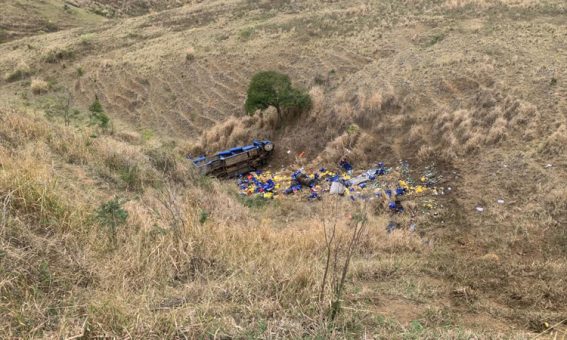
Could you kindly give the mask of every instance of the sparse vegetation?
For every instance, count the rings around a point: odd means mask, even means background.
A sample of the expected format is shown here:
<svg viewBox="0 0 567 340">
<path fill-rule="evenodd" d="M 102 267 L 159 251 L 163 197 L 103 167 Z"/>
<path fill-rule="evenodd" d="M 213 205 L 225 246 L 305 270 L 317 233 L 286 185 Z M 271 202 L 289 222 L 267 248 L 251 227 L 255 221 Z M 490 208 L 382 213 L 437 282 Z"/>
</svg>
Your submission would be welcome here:
<svg viewBox="0 0 567 340">
<path fill-rule="evenodd" d="M 186 61 L 190 62 L 194 60 L 195 58 L 195 52 L 194 48 L 191 47 L 186 50 Z"/>
<path fill-rule="evenodd" d="M 255 29 L 253 27 L 250 27 L 240 30 L 239 35 L 239 39 L 242 41 L 247 41 L 251 38 L 254 33 Z"/>
<path fill-rule="evenodd" d="M 57 49 L 52 49 L 47 52 L 44 56 L 43 58 L 46 63 L 58 63 L 64 60 L 66 60 L 73 59 L 75 54 L 74 51 L 68 48 L 55 48 Z"/>
<path fill-rule="evenodd" d="M 0 44 L 4 43 L 7 39 L 7 35 L 6 31 L 2 28 L 0 28 Z"/>
<path fill-rule="evenodd" d="M 4 78 L 7 82 L 11 82 L 21 80 L 31 75 L 31 68 L 26 63 L 22 62 L 17 65 L 17 66 L 14 70 L 6 74 Z"/>
<path fill-rule="evenodd" d="M 438 43 L 444 39 L 445 38 L 445 34 L 441 33 L 436 33 L 438 34 L 433 35 L 430 39 L 427 44 L 427 46 L 432 46 Z"/>
<path fill-rule="evenodd" d="M 80 44 L 87 47 L 92 45 L 95 38 L 96 37 L 95 34 L 91 33 L 85 33 L 87 34 L 82 34 L 79 38 Z"/>
</svg>

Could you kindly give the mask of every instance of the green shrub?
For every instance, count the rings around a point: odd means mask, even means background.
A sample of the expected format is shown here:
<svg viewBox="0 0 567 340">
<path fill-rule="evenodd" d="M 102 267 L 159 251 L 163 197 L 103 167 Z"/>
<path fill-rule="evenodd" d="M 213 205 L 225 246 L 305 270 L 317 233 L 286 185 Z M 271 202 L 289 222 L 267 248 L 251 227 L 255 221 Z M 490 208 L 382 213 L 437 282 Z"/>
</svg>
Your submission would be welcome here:
<svg viewBox="0 0 567 340">
<path fill-rule="evenodd" d="M 241 41 L 245 41 L 249 40 L 252 36 L 255 30 L 253 27 L 247 27 L 249 28 L 242 29 L 239 33 L 239 37 Z"/>
<path fill-rule="evenodd" d="M 91 121 L 95 124 L 104 129 L 108 128 L 110 122 L 110 118 L 106 115 L 102 106 L 97 96 L 95 99 L 93 103 L 89 106 L 89 110 L 91 114 Z"/>
<path fill-rule="evenodd" d="M 238 196 L 242 204 L 249 208 L 262 208 L 264 207 L 271 202 L 270 200 L 265 198 L 261 196 L 242 196 L 240 195 Z"/>
<path fill-rule="evenodd" d="M 208 212 L 204 211 L 201 211 L 199 217 L 199 222 L 202 226 L 207 220 L 209 215 L 208 216 Z"/>
<path fill-rule="evenodd" d="M 434 35 L 433 35 L 429 41 L 427 42 L 427 46 L 429 47 L 434 45 L 441 41 L 445 38 L 445 34 L 443 33 L 438 33 Z"/>
<path fill-rule="evenodd" d="M 126 223 L 128 216 L 128 212 L 124 210 L 122 206 L 124 202 L 116 197 L 115 198 L 100 205 L 96 212 L 96 217 L 101 226 L 108 228 L 109 237 L 109 241 L 115 246 L 117 245 L 117 231 L 118 227 L 123 225 Z"/>
</svg>

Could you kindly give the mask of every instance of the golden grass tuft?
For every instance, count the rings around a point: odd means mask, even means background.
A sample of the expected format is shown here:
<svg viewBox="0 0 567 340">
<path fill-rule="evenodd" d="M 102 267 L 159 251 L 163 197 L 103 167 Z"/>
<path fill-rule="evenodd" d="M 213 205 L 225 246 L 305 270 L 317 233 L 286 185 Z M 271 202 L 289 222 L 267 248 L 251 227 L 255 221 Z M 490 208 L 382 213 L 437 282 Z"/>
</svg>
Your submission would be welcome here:
<svg viewBox="0 0 567 340">
<path fill-rule="evenodd" d="M 49 83 L 41 79 L 36 78 L 31 80 L 30 88 L 33 94 L 38 95 L 47 93 L 49 90 Z"/>
</svg>

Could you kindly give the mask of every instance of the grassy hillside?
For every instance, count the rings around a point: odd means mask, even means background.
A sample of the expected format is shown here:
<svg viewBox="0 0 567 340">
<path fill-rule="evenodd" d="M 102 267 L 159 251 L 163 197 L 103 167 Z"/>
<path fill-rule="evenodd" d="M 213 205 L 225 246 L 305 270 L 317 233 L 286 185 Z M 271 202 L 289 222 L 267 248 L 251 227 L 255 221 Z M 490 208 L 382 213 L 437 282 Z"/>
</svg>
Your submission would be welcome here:
<svg viewBox="0 0 567 340">
<path fill-rule="evenodd" d="M 63 30 L 73 27 L 94 25 L 101 22 L 103 18 L 82 8 L 64 4 L 67 2 L 60 0 L 44 0 L 40 1 L 20 0 L 11 1 L 7 0 L 2 0 L 0 3 L 2 10 L 0 13 L 0 43 L 2 43 L 20 38 L 26 36 Z"/>
<path fill-rule="evenodd" d="M 23 32 L 23 22 L 36 34 L 48 19 L 59 23 L 57 32 L 24 37 L 0 45 L 0 322 L 1 338 L 101 337 L 166 338 L 221 337 L 256 338 L 276 337 L 477 338 L 530 338 L 567 318 L 567 234 L 566 155 L 567 149 L 567 7 L 562 1 L 261 1 L 230 1 L 195 2 L 125 2 L 124 13 L 137 15 L 152 8 L 157 12 L 129 18 L 118 15 L 110 21 L 92 14 L 92 3 L 75 1 L 81 7 L 61 12 L 57 1 L 9 3 L 0 23 L 12 32 Z M 434 199 L 434 208 L 420 216 L 416 233 L 400 230 L 387 235 L 388 215 L 379 206 L 354 204 L 346 201 L 258 200 L 240 196 L 234 183 L 196 176 L 185 159 L 188 153 L 211 152 L 260 137 L 274 140 L 277 150 L 271 165 L 314 168 L 335 164 L 344 154 L 360 169 L 382 160 L 395 167 L 403 158 L 416 170 L 433 163 L 453 190 Z M 312 95 L 313 109 L 304 115 L 277 122 L 276 112 L 246 118 L 243 108 L 248 82 L 255 72 L 268 69 L 282 71 Z M 326 262 L 325 229 L 337 225 L 337 243 L 346 248 L 353 227 L 366 220 L 363 241 L 353 254 L 338 317 L 330 323 L 332 287 L 321 288 Z M 110 119 L 108 128 L 93 120 L 88 108 L 97 96 Z M 27 21 L 20 18 L 22 7 L 36 14 Z M 562 337 L 561 324 L 545 334 Z M 347 249 L 339 247 L 338 260 L 344 261 Z"/>
<path fill-rule="evenodd" d="M 124 0 L 118 1 L 110 0 L 1 0 L 0 4 L 2 8 L 0 15 L 0 44 L 26 36 L 58 31 L 76 27 L 88 27 L 102 22 L 107 19 L 135 16 L 177 7 L 194 2 L 190 0 Z"/>
</svg>

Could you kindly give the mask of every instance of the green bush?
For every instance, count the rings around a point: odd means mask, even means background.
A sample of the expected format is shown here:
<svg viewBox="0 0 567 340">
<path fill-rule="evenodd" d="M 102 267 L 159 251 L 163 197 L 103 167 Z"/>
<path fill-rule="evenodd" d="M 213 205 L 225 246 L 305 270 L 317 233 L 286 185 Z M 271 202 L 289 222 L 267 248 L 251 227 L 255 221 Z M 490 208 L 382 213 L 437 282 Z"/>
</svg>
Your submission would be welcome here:
<svg viewBox="0 0 567 340">
<path fill-rule="evenodd" d="M 252 114 L 258 110 L 264 110 L 271 106 L 276 109 L 280 122 L 283 118 L 283 114 L 292 111 L 304 111 L 310 109 L 312 103 L 309 94 L 302 90 L 293 88 L 290 80 L 287 75 L 273 71 L 264 71 L 256 74 L 252 79 L 248 89 L 245 107 L 247 113 Z"/>
<path fill-rule="evenodd" d="M 110 242 L 116 247 L 117 241 L 117 231 L 118 227 L 123 225 L 126 223 L 128 216 L 128 212 L 124 210 L 122 206 L 124 202 L 116 197 L 115 198 L 100 205 L 96 213 L 96 217 L 101 226 L 108 228 Z"/>
<path fill-rule="evenodd" d="M 110 118 L 106 115 L 102 106 L 102 105 L 99 100 L 96 96 L 94 102 L 90 105 L 89 110 L 91 114 L 91 121 L 95 124 L 104 129 L 108 128 L 110 122 Z"/>
</svg>

